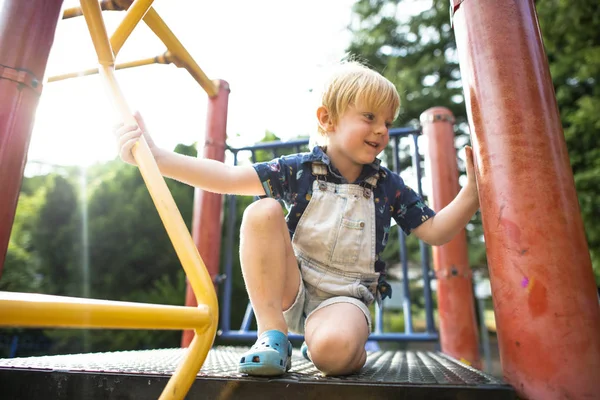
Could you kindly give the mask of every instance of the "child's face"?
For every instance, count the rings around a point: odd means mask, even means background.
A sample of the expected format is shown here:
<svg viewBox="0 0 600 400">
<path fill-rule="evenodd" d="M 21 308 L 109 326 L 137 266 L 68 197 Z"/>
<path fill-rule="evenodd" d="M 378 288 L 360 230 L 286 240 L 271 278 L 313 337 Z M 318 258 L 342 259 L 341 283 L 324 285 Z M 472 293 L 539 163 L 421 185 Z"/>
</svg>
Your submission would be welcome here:
<svg viewBox="0 0 600 400">
<path fill-rule="evenodd" d="M 348 107 L 344 113 L 339 118 L 333 129 L 328 135 L 328 148 L 332 148 L 342 153 L 352 161 L 358 164 L 367 164 L 372 163 L 377 156 L 387 145 L 389 141 L 389 135 L 388 131 L 394 119 L 394 114 L 393 110 L 375 110 L 364 104 L 360 104 Z"/>
</svg>

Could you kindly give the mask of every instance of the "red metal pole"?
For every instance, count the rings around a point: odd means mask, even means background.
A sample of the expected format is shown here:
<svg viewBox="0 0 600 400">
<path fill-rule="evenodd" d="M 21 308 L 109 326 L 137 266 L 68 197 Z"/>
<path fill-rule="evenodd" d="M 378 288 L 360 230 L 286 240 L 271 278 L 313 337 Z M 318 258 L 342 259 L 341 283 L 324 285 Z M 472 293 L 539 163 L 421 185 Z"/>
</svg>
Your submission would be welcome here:
<svg viewBox="0 0 600 400">
<path fill-rule="evenodd" d="M 433 246 L 433 258 L 437 281 L 437 295 L 440 325 L 440 336 L 442 352 L 477 368 L 481 368 L 478 343 L 478 333 L 475 315 L 471 272 L 468 257 L 466 234 L 464 228 L 453 240 L 442 246 Z M 429 201 L 434 210 L 439 211 L 450 203 L 456 196 L 460 190 L 458 178 L 459 178 L 454 141 L 454 117 L 450 110 L 442 107 L 435 107 L 427 110 L 420 116 L 423 133 L 427 139 L 427 158 L 432 179 L 432 191 Z"/>
<path fill-rule="evenodd" d="M 195 195 L 193 217 L 192 236 L 204 261 L 210 275 L 214 279 L 219 273 L 221 234 L 221 220 L 222 198 L 220 194 L 210 193 L 196 188 Z M 226 81 L 220 80 L 218 95 L 209 99 L 207 117 L 207 123 L 203 158 L 224 161 L 226 142 L 226 129 L 228 105 L 228 99 L 230 91 L 229 85 Z M 193 292 L 188 284 L 186 292 L 186 306 L 197 306 L 197 302 Z M 182 336 L 182 347 L 188 347 L 194 336 L 194 332 L 190 330 L 185 330 Z"/>
<path fill-rule="evenodd" d="M 454 25 L 466 102 L 475 153 L 478 185 L 498 331 L 500 353 L 505 379 L 514 386 L 521 397 L 531 399 L 596 399 L 600 391 L 600 309 L 580 212 L 547 60 L 544 51 L 533 0 L 511 1 L 484 0 L 466 1 L 454 0 Z"/>
<path fill-rule="evenodd" d="M 0 3 L 0 218 L 0 276 L 5 258 L 14 217 L 29 145 L 35 112 L 42 89 L 43 78 L 51 46 L 53 42 L 63 0 L 5 0 Z"/>
</svg>

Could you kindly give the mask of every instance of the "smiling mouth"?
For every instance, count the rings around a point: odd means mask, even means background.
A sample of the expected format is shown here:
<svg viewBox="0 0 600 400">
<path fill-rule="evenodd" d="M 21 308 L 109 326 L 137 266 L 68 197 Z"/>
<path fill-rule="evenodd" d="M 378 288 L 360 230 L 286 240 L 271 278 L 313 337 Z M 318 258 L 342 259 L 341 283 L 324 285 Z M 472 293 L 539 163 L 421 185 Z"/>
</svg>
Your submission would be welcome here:
<svg viewBox="0 0 600 400">
<path fill-rule="evenodd" d="M 378 147 L 378 143 L 375 142 L 365 141 L 365 145 L 366 144 L 374 148 L 377 148 Z"/>
</svg>

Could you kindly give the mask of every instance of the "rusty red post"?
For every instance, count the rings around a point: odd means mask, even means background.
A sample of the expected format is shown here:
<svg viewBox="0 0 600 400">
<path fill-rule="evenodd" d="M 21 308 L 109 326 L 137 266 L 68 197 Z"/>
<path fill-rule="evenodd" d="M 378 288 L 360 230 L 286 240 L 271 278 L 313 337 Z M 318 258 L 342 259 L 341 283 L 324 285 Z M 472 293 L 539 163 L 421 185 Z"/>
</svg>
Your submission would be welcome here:
<svg viewBox="0 0 600 400">
<path fill-rule="evenodd" d="M 42 89 L 42 83 L 51 46 L 53 42 L 63 0 L 6 0 L 0 3 L 0 189 L 0 276 L 2 271 L 14 218 L 33 125 L 34 116 Z"/>
<path fill-rule="evenodd" d="M 221 221 L 222 195 L 196 189 L 194 203 L 192 233 L 194 241 L 213 281 L 219 273 L 221 234 Z M 230 90 L 229 85 L 226 81 L 220 80 L 218 95 L 209 99 L 207 115 L 207 122 L 203 158 L 224 161 L 226 144 L 226 129 L 228 105 L 228 99 Z M 188 283 L 186 294 L 186 306 L 197 306 L 197 301 Z M 182 347 L 187 347 L 195 335 L 193 331 L 185 330 L 182 336 Z"/>
<path fill-rule="evenodd" d="M 481 367 L 478 342 L 478 334 L 475 316 L 471 269 L 469 265 L 466 233 L 463 228 L 448 244 L 432 247 L 434 267 L 437 279 L 437 296 L 439 316 L 441 349 L 445 353 L 477 368 Z M 427 157 L 432 184 L 432 192 L 428 199 L 434 210 L 439 211 L 450 203 L 459 192 L 459 177 L 454 140 L 454 117 L 450 110 L 442 107 L 436 107 L 426 110 L 420 117 L 423 133 L 427 139 Z"/>
<path fill-rule="evenodd" d="M 476 160 L 477 177 L 498 333 L 500 353 L 504 376 L 522 398 L 543 400 L 596 398 L 600 392 L 600 309 L 572 173 L 548 65 L 544 51 L 533 0 L 511 1 L 484 0 L 466 1 L 454 0 L 452 4 L 454 13 L 453 18 L 465 96 Z"/>
</svg>

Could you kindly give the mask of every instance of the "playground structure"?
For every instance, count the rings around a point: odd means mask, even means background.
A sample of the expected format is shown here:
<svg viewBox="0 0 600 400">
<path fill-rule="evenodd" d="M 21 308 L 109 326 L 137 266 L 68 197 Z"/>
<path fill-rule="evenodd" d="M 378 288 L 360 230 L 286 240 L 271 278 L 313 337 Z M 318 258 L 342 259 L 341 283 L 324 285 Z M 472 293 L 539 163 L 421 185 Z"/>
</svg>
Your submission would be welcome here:
<svg viewBox="0 0 600 400">
<path fill-rule="evenodd" d="M 600 391 L 600 383 L 594 374 L 600 369 L 600 315 L 588 251 L 548 69 L 531 0 L 506 4 L 489 0 L 481 2 L 451 1 L 451 11 L 457 42 L 474 150 L 503 369 L 506 381 L 514 386 L 520 396 L 533 399 L 590 398 Z M 218 245 L 202 237 L 219 228 L 221 196 L 200 192 L 191 238 L 144 140 L 132 152 L 190 282 L 185 304 L 197 307 L 173 307 L 5 293 L 0 296 L 0 326 L 118 327 L 123 328 L 188 329 L 182 343 L 190 348 L 164 390 L 161 399 L 181 399 L 188 392 L 212 345 L 217 328 L 218 308 L 212 280 L 218 273 Z M 0 209 L 9 211 L 0 215 L 0 258 L 4 259 L 21 181 L 32 121 L 62 0 L 20 2 L 11 0 L 4 2 L 0 14 L 0 101 L 8 112 L 0 122 L 0 187 L 7 188 L 0 196 Z M 138 22 L 143 20 L 169 49 L 162 59 L 187 68 L 210 97 L 204 157 L 224 159 L 228 84 L 209 80 L 151 6 L 153 0 L 111 1 L 81 0 L 81 10 L 90 31 L 100 64 L 98 69 L 124 122 L 134 120 L 115 79 L 115 56 Z M 434 250 L 435 271 L 438 282 L 442 350 L 455 358 L 478 365 L 477 335 L 474 323 L 471 282 L 463 233 L 450 244 Z M 429 160 L 435 177 L 432 203 L 437 210 L 451 200 L 458 190 L 454 155 L 452 117 L 445 109 L 431 109 L 422 115 L 423 133 L 430 138 Z M 109 39 L 101 15 L 101 9 L 127 9 L 126 17 Z M 80 9 L 65 10 L 64 17 L 76 16 Z M 428 333 L 433 334 L 433 323 L 428 318 Z M 24 15 L 30 16 L 27 27 L 21 22 Z M 145 60 L 124 67 L 150 62 Z"/>
</svg>

